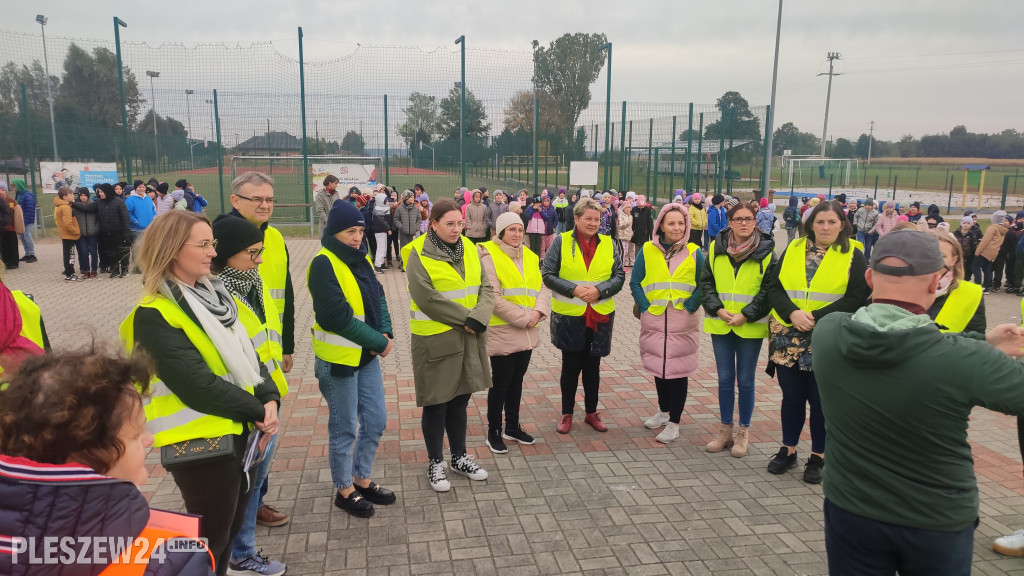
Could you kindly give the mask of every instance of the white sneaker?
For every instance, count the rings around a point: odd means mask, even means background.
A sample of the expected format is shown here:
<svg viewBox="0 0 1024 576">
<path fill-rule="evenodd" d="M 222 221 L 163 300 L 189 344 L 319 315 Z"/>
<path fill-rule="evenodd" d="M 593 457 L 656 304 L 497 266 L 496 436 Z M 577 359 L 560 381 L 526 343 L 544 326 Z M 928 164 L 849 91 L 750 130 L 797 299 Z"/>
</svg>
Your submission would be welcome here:
<svg viewBox="0 0 1024 576">
<path fill-rule="evenodd" d="M 447 464 L 444 460 L 436 462 L 431 462 L 428 469 L 428 479 L 432 488 L 437 492 L 446 492 L 450 490 L 451 486 L 445 471 Z"/>
<path fill-rule="evenodd" d="M 664 430 L 656 436 L 656 441 L 666 444 L 679 437 L 679 425 L 668 421 L 665 426 Z"/>
<path fill-rule="evenodd" d="M 465 476 L 473 480 L 486 480 L 488 477 L 488 473 L 474 462 L 473 457 L 468 454 L 464 454 L 454 459 L 450 468 L 455 472 Z"/>
<path fill-rule="evenodd" d="M 1003 555 L 1015 557 L 1020 557 L 1024 556 L 1024 530 L 1016 530 L 1013 534 L 997 538 L 994 542 L 993 547 L 994 551 Z"/>
<path fill-rule="evenodd" d="M 654 430 L 666 425 L 669 421 L 670 416 L 668 412 L 658 412 L 657 414 L 646 420 L 644 424 L 646 428 Z"/>
</svg>

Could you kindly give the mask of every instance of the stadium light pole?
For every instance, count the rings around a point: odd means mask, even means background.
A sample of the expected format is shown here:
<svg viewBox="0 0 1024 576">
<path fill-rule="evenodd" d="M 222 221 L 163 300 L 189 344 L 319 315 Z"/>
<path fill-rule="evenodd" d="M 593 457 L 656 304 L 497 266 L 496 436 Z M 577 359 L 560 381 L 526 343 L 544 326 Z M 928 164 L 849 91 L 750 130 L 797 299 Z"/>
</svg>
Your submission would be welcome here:
<svg viewBox="0 0 1024 576">
<path fill-rule="evenodd" d="M 770 104 L 766 116 L 766 130 L 765 147 L 762 176 L 762 180 L 760 188 L 761 192 L 761 197 L 767 197 L 770 180 L 771 163 L 773 140 L 773 117 L 776 107 L 776 94 L 778 63 L 779 59 L 780 40 L 783 0 L 779 0 L 776 38 L 771 95 Z"/>
<path fill-rule="evenodd" d="M 612 43 L 608 42 L 599 49 L 600 52 L 607 49 L 608 55 L 607 80 L 606 109 L 605 144 L 605 149 L 606 161 L 604 179 L 604 188 L 607 189 L 610 178 L 611 167 L 610 138 L 610 112 L 612 72 Z"/>
<path fill-rule="evenodd" d="M 46 74 L 48 98 L 51 129 L 55 162 L 60 162 L 57 144 L 54 116 L 53 101 L 51 82 L 48 66 L 48 57 L 45 36 L 45 27 L 48 21 L 47 17 L 43 15 L 37 15 L 35 19 L 41 26 L 45 68 Z"/>
<path fill-rule="evenodd" d="M 188 89 L 185 90 L 186 100 L 187 113 L 188 129 L 188 140 L 194 139 L 192 132 L 190 110 L 190 101 L 189 96 L 194 94 L 194 90 Z M 191 169 L 194 170 L 195 169 L 194 162 L 194 155 L 190 146 L 190 153 Z"/>
<path fill-rule="evenodd" d="M 150 78 L 151 86 L 151 107 L 153 114 L 154 140 L 155 154 L 156 165 L 159 170 L 158 132 L 157 131 L 157 113 L 155 107 L 155 97 L 154 78 L 159 77 L 160 73 L 156 71 L 151 71 L 147 70 L 146 75 Z"/>
<path fill-rule="evenodd" d="M 464 158 L 464 138 L 465 134 L 464 125 L 465 94 L 466 94 L 465 73 L 465 36 L 461 35 L 454 43 L 461 45 L 461 70 L 460 93 L 460 157 L 461 183 L 462 187 L 466 187 L 466 168 Z"/>
<path fill-rule="evenodd" d="M 128 120 L 127 117 L 125 92 L 124 87 L 123 68 L 119 35 L 119 27 L 128 27 L 125 22 L 115 16 L 113 20 L 115 34 L 116 54 L 118 73 L 119 90 L 120 94 L 123 137 L 122 152 L 124 156 L 124 162 L 127 181 L 132 181 L 132 174 L 129 153 Z"/>
</svg>

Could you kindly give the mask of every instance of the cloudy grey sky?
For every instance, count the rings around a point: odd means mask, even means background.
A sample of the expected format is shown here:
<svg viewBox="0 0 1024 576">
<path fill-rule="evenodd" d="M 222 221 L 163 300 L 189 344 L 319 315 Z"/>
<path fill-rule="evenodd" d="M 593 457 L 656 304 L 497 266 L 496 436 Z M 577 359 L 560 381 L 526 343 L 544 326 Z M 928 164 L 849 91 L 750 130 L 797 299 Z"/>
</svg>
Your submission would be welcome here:
<svg viewBox="0 0 1024 576">
<path fill-rule="evenodd" d="M 378 0 L 374 2 L 238 0 L 115 1 L 37 0 L 33 2 L 4 2 L 0 9 L 0 29 L 38 33 L 34 18 L 40 12 L 50 16 L 48 35 L 107 39 L 112 35 L 111 16 L 116 15 L 129 23 L 121 38 L 152 43 L 272 40 L 282 52 L 296 57 L 295 27 L 305 28 L 307 60 L 334 58 L 353 52 L 357 44 L 449 45 L 462 33 L 473 47 L 528 51 L 533 38 L 545 43 L 568 31 L 605 32 L 614 44 L 612 100 L 713 103 L 725 91 L 737 90 L 755 106 L 769 103 L 777 5 L 774 0 L 646 0 L 624 1 L 538 0 L 458 2 L 447 0 Z M 1024 2 L 1017 0 L 861 0 L 857 2 L 784 0 L 775 127 L 790 121 L 805 131 L 821 133 L 827 82 L 826 52 L 842 53 L 833 84 L 829 136 L 855 138 L 874 120 L 878 139 L 898 139 L 901 135 L 946 132 L 959 123 L 976 132 L 991 132 L 1009 128 L 1024 130 L 1024 45 L 1019 27 L 1024 18 Z M 604 73 L 593 88 L 595 101 L 604 99 Z"/>
</svg>

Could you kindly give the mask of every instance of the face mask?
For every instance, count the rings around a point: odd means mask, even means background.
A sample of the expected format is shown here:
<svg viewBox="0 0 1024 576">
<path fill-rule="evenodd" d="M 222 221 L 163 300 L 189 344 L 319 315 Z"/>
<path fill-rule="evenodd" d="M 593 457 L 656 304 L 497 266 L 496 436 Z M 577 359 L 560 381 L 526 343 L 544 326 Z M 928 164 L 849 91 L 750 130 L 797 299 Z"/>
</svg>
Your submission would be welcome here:
<svg viewBox="0 0 1024 576">
<path fill-rule="evenodd" d="M 954 280 L 954 276 L 952 271 L 947 271 L 940 279 L 937 288 L 936 292 L 936 296 L 943 296 L 948 292 L 950 287 Z"/>
</svg>

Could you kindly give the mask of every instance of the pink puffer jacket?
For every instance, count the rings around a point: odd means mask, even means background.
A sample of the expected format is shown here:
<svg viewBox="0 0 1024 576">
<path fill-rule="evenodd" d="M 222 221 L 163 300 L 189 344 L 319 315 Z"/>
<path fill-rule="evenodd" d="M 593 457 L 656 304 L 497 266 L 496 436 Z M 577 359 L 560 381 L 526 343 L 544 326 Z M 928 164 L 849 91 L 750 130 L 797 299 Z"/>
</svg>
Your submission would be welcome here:
<svg viewBox="0 0 1024 576">
<path fill-rule="evenodd" d="M 663 314 L 657 316 L 645 311 L 641 315 L 641 331 L 639 343 L 643 368 L 657 378 L 669 379 L 687 377 L 696 372 L 698 365 L 699 328 L 702 321 L 702 312 L 700 308 L 695 315 L 670 305 Z M 653 239 L 650 243 L 663 255 L 665 251 L 660 242 L 660 226 L 666 214 L 676 210 L 684 216 L 685 229 L 681 242 L 685 244 L 689 240 L 690 230 L 690 221 L 688 211 L 679 203 L 671 203 L 663 207 L 654 225 Z M 684 245 L 670 260 L 668 266 L 670 274 L 691 255 Z"/>
</svg>

